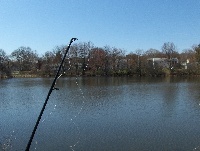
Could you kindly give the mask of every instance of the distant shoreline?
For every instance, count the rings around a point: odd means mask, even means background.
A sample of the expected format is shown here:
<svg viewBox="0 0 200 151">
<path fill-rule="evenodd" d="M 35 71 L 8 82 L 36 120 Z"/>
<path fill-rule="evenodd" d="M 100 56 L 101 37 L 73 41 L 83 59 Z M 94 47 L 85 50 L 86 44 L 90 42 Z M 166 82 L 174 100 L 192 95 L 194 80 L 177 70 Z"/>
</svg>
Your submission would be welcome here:
<svg viewBox="0 0 200 151">
<path fill-rule="evenodd" d="M 152 77 L 156 78 L 165 77 L 200 77 L 200 75 L 184 75 L 178 74 L 162 75 L 157 76 L 153 75 L 148 75 L 140 76 L 136 74 L 132 75 L 64 75 L 61 77 L 78 77 L 76 76 L 83 77 Z M 26 74 L 22 75 L 14 75 L 8 76 L 4 75 L 0 76 L 0 79 L 18 78 L 53 78 L 56 76 L 54 75 L 43 75 L 29 74 Z"/>
</svg>

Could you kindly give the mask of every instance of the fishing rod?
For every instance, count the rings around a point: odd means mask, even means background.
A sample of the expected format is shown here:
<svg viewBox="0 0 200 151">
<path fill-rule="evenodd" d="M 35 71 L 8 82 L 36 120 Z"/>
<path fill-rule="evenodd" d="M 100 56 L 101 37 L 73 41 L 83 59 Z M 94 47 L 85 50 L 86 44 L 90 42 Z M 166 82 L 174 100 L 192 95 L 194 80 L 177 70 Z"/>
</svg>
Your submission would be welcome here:
<svg viewBox="0 0 200 151">
<path fill-rule="evenodd" d="M 65 50 L 65 53 L 60 65 L 58 69 L 55 77 L 50 88 L 46 99 L 41 110 L 37 120 L 35 126 L 33 130 L 30 138 L 26 148 L 26 151 L 29 151 L 30 147 L 36 131 L 42 116 L 48 101 L 51 94 L 53 90 L 58 90 L 58 88 L 55 88 L 55 86 L 57 79 L 62 75 L 59 75 L 60 71 L 62 67 L 67 54 L 69 50 L 71 45 L 74 41 L 79 40 L 76 38 L 71 38 L 70 42 L 68 46 Z"/>
</svg>

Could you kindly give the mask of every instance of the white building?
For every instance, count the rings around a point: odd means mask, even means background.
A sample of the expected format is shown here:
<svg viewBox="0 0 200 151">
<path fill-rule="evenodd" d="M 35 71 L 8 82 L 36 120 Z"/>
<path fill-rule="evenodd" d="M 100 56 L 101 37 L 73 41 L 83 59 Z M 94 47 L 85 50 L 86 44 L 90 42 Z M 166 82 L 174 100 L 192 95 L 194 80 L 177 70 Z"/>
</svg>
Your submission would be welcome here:
<svg viewBox="0 0 200 151">
<path fill-rule="evenodd" d="M 178 59 L 176 58 L 169 59 L 165 58 L 151 58 L 147 59 L 149 67 L 156 68 L 156 67 L 169 68 L 171 65 L 172 67 L 178 63 Z"/>
</svg>

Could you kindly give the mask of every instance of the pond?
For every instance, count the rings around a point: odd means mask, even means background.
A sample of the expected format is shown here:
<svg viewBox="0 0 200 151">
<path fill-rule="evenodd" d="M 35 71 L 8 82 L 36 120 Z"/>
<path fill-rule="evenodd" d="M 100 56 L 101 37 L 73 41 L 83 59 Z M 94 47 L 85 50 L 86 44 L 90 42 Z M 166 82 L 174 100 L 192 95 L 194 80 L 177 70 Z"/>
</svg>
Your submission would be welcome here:
<svg viewBox="0 0 200 151">
<path fill-rule="evenodd" d="M 52 151 L 56 150 L 63 151 L 69 150 L 106 151 L 114 150 L 127 151 L 146 151 L 150 150 L 159 151 L 167 151 L 171 150 L 180 151 L 192 151 L 200 150 L 200 78 L 146 78 L 124 77 L 74 77 L 70 78 L 60 78 L 56 85 L 60 90 L 53 90 L 31 145 L 31 150 L 45 150 Z M 20 79 L 15 78 L 11 79 L 0 80 L 0 150 L 25 150 L 27 144 L 36 121 L 47 95 L 49 89 L 53 80 L 52 78 L 22 78 Z"/>
</svg>

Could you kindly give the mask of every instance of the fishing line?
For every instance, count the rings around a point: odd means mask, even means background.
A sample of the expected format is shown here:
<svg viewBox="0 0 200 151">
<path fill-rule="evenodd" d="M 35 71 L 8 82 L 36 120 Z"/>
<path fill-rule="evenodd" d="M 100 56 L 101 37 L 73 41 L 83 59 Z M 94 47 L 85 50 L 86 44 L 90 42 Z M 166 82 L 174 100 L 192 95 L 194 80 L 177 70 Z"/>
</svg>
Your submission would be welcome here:
<svg viewBox="0 0 200 151">
<path fill-rule="evenodd" d="M 52 111 L 41 121 L 42 123 L 47 119 L 48 119 L 51 114 L 55 111 L 57 105 L 54 105 L 53 111 Z"/>
<path fill-rule="evenodd" d="M 35 141 L 35 145 L 34 149 L 37 150 L 37 147 L 36 147 L 38 143 L 39 142 Z"/>
<path fill-rule="evenodd" d="M 83 92 L 79 85 L 78 80 L 78 75 L 76 75 L 76 79 L 75 81 L 77 88 L 78 86 L 78 91 L 80 91 L 80 95 L 81 93 L 83 99 L 81 107 L 77 114 L 75 115 L 71 118 L 70 117 L 70 122 L 73 124 L 77 131 L 78 139 L 74 144 L 69 146 L 69 147 L 72 151 L 76 150 L 74 149 L 77 145 L 77 143 L 78 145 L 81 139 L 80 134 L 81 134 L 80 129 L 78 125 L 79 124 L 76 124 L 75 120 L 80 113 L 82 112 L 85 101 L 84 99 L 85 99 L 84 93 Z M 54 110 L 56 109 L 56 105 L 54 105 L 54 107 L 53 111 L 52 111 L 41 121 L 42 123 L 45 122 L 46 119 L 49 118 L 50 115 L 53 114 Z M 69 71 L 71 69 L 71 65 L 72 66 L 70 61 L 69 58 L 67 58 L 69 61 L 68 60 L 69 66 L 67 70 Z M 34 149 L 37 150 L 38 141 L 36 139 Z M 62 74 L 57 78 L 58 80 L 62 75 Z M 63 74 L 65 74 L 64 69 L 63 70 Z M 54 88 L 57 89 L 59 88 Z M 89 62 L 89 59 L 88 60 Z"/>
<path fill-rule="evenodd" d="M 74 147 L 75 148 L 78 143 L 79 145 L 79 143 L 81 139 L 80 134 L 81 134 L 79 126 L 75 123 L 75 119 L 76 119 L 79 114 L 80 116 L 81 111 L 82 112 L 85 101 L 85 97 L 83 92 L 78 83 L 78 77 L 77 76 L 79 75 L 76 75 L 76 84 L 78 88 L 81 93 L 83 99 L 81 108 L 80 109 L 76 115 L 74 115 L 74 117 L 70 119 L 70 120 L 76 128 L 78 133 L 78 139 L 74 144 L 69 146 L 72 151 L 75 151 Z"/>
<path fill-rule="evenodd" d="M 80 109 L 77 114 L 73 116 L 74 117 L 69 120 L 73 123 L 74 127 L 76 127 L 78 134 L 78 139 L 74 144 L 69 146 L 72 151 L 75 151 L 75 148 L 77 145 L 81 141 L 81 137 L 80 133 L 81 135 L 80 129 L 78 125 L 79 124 L 76 124 L 75 120 L 81 113 L 83 109 L 83 107 L 85 103 L 86 97 L 85 99 L 84 93 L 80 86 L 78 82 L 78 74 L 76 74 L 76 78 L 75 82 L 77 87 L 78 87 L 78 89 L 80 92 L 82 99 L 82 104 Z M 84 60 L 85 65 L 83 70 L 84 70 L 85 72 L 86 68 L 88 68 L 90 59 L 89 56 L 86 62 Z M 69 67 L 70 65 L 69 69 L 71 68 L 71 64 L 69 59 Z"/>
</svg>

